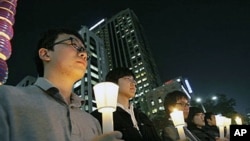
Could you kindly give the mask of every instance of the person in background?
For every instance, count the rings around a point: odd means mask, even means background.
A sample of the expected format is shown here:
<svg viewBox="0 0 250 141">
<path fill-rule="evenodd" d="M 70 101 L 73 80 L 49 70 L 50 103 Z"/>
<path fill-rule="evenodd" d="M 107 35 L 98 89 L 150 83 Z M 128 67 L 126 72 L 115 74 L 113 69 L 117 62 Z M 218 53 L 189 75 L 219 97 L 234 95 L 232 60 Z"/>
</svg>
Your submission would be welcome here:
<svg viewBox="0 0 250 141">
<path fill-rule="evenodd" d="M 219 136 L 219 129 L 216 125 L 216 123 L 215 114 L 212 112 L 206 112 L 205 115 L 205 120 L 204 118 L 205 122 L 205 126 L 203 126 L 203 129 L 209 134 L 215 138 L 218 138 Z"/>
<path fill-rule="evenodd" d="M 99 122 L 91 115 L 80 109 L 84 101 L 84 100 L 77 96 L 72 90 L 74 83 L 84 77 L 88 63 L 89 54 L 87 52 L 82 37 L 74 30 L 63 28 L 57 28 L 55 29 L 51 29 L 45 32 L 39 41 L 35 53 L 35 60 L 38 73 L 39 76 L 34 84 L 26 87 L 20 87 L 5 85 L 0 85 L 0 137 L 1 141 L 121 141 L 122 134 L 118 131 L 102 134 L 101 128 Z"/>
<path fill-rule="evenodd" d="M 187 128 L 202 141 L 228 141 L 228 139 L 224 138 L 216 138 L 207 133 L 203 128 L 205 125 L 205 120 L 204 122 L 205 113 L 204 115 L 203 110 L 197 107 L 190 107 L 189 113 L 188 117 L 186 121 L 187 121 Z"/>
<path fill-rule="evenodd" d="M 164 99 L 164 106 L 166 114 L 166 121 L 167 119 L 166 127 L 163 129 L 161 134 L 163 141 L 180 141 L 177 129 L 176 129 L 170 116 L 170 113 L 175 109 L 183 111 L 184 116 L 184 120 L 187 119 L 189 112 L 189 108 L 190 104 L 189 102 L 189 98 L 186 93 L 177 90 L 166 94 L 165 98 Z M 189 141 L 199 141 L 199 139 L 194 135 L 185 127 L 184 128 L 185 134 L 187 138 L 186 140 Z"/>
<path fill-rule="evenodd" d="M 119 86 L 118 95 L 117 106 L 116 110 L 113 114 L 114 126 L 114 130 L 116 130 L 121 131 L 123 136 L 122 138 L 126 141 L 160 141 L 160 139 L 152 122 L 146 115 L 136 108 L 134 106 L 132 102 L 131 103 L 132 98 L 134 98 L 136 91 L 136 84 L 135 78 L 136 78 L 133 72 L 128 68 L 120 67 L 122 68 L 116 68 L 108 72 L 106 76 L 106 81 L 115 83 Z M 97 109 L 91 113 L 91 114 L 98 119 L 101 124 L 102 124 L 102 117 L 101 113 L 99 113 Z"/>
</svg>

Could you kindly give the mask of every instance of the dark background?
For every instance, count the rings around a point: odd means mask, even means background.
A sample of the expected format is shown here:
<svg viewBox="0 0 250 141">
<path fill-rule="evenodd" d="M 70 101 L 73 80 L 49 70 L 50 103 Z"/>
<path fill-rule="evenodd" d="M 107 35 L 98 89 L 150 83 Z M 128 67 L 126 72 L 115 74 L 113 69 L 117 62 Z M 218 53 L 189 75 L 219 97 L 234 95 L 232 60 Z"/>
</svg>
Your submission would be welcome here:
<svg viewBox="0 0 250 141">
<path fill-rule="evenodd" d="M 51 27 L 64 26 L 80 30 L 82 25 L 90 27 L 103 18 L 111 16 L 127 8 L 132 9 L 138 17 L 141 24 L 144 28 L 146 36 L 151 46 L 152 53 L 158 67 L 159 72 L 163 82 L 179 76 L 182 76 L 188 79 L 195 94 L 207 98 L 217 93 L 221 93 L 226 94 L 228 98 L 235 98 L 237 103 L 236 110 L 245 114 L 246 109 L 250 107 L 248 103 L 250 91 L 249 83 L 250 79 L 250 47 L 249 49 L 250 19 L 249 2 L 237 0 L 217 1 L 207 0 L 194 1 L 186 0 L 86 0 L 18 0 L 14 30 L 14 36 L 12 40 L 12 55 L 7 61 L 9 69 L 9 76 L 6 84 L 15 85 L 27 75 L 37 76 L 32 58 L 34 49 L 40 33 Z"/>
</svg>

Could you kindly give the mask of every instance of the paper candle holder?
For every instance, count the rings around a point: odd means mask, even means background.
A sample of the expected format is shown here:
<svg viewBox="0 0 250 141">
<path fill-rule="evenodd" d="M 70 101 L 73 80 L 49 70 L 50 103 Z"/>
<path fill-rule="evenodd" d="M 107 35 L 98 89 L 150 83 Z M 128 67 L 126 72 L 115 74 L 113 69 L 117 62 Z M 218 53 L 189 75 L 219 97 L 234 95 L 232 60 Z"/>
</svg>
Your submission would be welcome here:
<svg viewBox="0 0 250 141">
<path fill-rule="evenodd" d="M 96 101 L 98 112 L 102 113 L 102 121 L 103 133 L 107 133 L 108 132 L 113 131 L 113 113 L 116 109 L 117 103 L 117 99 L 119 86 L 117 84 L 110 82 L 102 82 L 97 84 L 93 87 Z"/>
</svg>

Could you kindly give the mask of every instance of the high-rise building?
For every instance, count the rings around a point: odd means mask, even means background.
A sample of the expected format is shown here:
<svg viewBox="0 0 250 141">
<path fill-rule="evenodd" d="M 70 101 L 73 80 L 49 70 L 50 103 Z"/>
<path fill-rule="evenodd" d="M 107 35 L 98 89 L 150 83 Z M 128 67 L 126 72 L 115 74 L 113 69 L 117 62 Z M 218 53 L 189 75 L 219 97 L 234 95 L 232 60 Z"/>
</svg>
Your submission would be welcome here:
<svg viewBox="0 0 250 141">
<path fill-rule="evenodd" d="M 89 29 L 91 30 L 104 41 L 104 46 L 107 52 L 107 63 L 110 70 L 117 67 L 127 67 L 133 70 L 136 76 L 137 84 L 137 91 L 136 95 L 134 99 L 135 103 L 139 103 L 140 97 L 144 95 L 152 89 L 157 87 L 162 84 L 160 79 L 156 65 L 152 55 L 149 43 L 145 35 L 142 27 L 137 17 L 134 12 L 130 9 L 126 9 L 113 16 L 109 19 L 102 20 L 99 24 Z"/>
</svg>

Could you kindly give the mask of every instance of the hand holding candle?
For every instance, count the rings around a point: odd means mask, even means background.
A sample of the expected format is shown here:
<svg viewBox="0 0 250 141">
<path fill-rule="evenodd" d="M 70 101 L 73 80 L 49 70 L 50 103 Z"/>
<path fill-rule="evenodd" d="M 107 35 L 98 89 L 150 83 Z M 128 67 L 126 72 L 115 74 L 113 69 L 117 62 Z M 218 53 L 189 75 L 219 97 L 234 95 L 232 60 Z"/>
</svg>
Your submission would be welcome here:
<svg viewBox="0 0 250 141">
<path fill-rule="evenodd" d="M 98 111 L 102 113 L 102 117 L 103 133 L 107 133 L 108 132 L 113 131 L 113 113 L 116 109 L 117 101 L 118 90 L 119 86 L 117 84 L 110 82 L 102 82 L 97 84 L 93 87 L 96 101 L 97 105 Z"/>
<path fill-rule="evenodd" d="M 216 126 L 218 126 L 219 130 L 220 138 L 224 138 L 224 125 L 225 127 L 224 122 L 225 117 L 220 115 L 216 115 L 215 117 L 216 121 Z"/>
<path fill-rule="evenodd" d="M 177 128 L 180 139 L 181 140 L 182 140 L 186 138 L 183 127 L 185 125 L 183 111 L 174 110 L 171 114 L 170 112 L 171 119 L 172 119 L 175 126 Z"/>
</svg>

